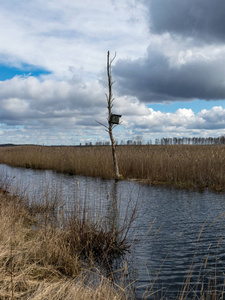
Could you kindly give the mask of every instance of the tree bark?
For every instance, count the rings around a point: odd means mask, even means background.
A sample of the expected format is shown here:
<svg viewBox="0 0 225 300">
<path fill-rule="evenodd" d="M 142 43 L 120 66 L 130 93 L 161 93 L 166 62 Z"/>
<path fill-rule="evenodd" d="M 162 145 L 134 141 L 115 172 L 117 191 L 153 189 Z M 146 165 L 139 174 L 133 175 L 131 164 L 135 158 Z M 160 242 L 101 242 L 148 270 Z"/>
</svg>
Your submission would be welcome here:
<svg viewBox="0 0 225 300">
<path fill-rule="evenodd" d="M 108 105 L 108 130 L 111 142 L 112 147 L 112 151 L 113 161 L 114 167 L 115 179 L 118 180 L 121 178 L 119 171 L 118 163 L 116 153 L 116 148 L 115 141 L 113 135 L 113 127 L 110 121 L 110 119 L 112 111 L 111 112 L 112 108 L 113 104 L 112 105 L 113 100 L 112 89 L 113 82 L 111 80 L 111 65 L 116 55 L 114 57 L 110 62 L 110 53 L 108 50 L 107 59 L 107 66 L 108 84 L 108 88 L 109 92 L 108 97 L 106 94 Z"/>
</svg>

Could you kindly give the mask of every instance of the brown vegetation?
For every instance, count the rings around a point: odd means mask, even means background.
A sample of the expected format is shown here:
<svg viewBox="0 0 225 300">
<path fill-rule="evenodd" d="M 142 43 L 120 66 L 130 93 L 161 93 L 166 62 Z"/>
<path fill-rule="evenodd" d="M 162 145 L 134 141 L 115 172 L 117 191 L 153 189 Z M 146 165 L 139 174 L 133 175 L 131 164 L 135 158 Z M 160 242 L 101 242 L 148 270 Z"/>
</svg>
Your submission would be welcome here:
<svg viewBox="0 0 225 300">
<path fill-rule="evenodd" d="M 134 179 L 143 180 L 147 183 L 154 184 L 164 184 L 178 187 L 200 189 L 209 188 L 213 190 L 225 190 L 225 178 L 224 174 L 225 162 L 225 145 L 207 145 L 203 146 L 193 145 L 165 145 L 161 146 L 157 145 L 137 145 L 135 146 L 118 146 L 117 151 L 120 172 L 125 179 Z M 66 147 L 26 146 L 18 146 L 14 147 L 4 147 L 0 148 L 0 163 L 18 167 L 24 167 L 38 169 L 51 169 L 60 172 L 90 176 L 95 176 L 105 178 L 114 178 L 114 174 L 111 147 L 107 146 L 74 147 L 70 146 Z"/>
<path fill-rule="evenodd" d="M 86 213 L 85 207 L 81 208 L 77 202 L 73 210 L 68 212 L 55 200 L 47 200 L 36 204 L 23 197 L 17 197 L 0 189 L 0 299 L 99 299 L 128 299 L 128 293 L 120 286 L 115 285 L 113 281 L 104 277 L 100 271 L 103 263 L 106 271 L 113 257 L 119 256 L 129 247 L 124 238 L 128 230 L 127 226 L 119 232 L 102 219 L 95 219 Z"/>
</svg>

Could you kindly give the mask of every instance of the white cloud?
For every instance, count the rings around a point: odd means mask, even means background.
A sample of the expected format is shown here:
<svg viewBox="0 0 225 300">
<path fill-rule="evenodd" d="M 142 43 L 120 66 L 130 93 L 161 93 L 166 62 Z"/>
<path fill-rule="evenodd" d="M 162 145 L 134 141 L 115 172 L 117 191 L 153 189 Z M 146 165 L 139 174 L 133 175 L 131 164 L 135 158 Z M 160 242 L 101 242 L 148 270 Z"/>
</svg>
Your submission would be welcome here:
<svg viewBox="0 0 225 300">
<path fill-rule="evenodd" d="M 211 109 L 212 110 L 207 110 L 205 109 L 201 111 L 198 115 L 200 117 L 205 120 L 206 123 L 209 124 L 214 124 L 218 126 L 220 123 L 223 127 L 225 123 L 225 109 L 224 109 L 220 106 L 216 106 Z"/>
<path fill-rule="evenodd" d="M 16 98 L 9 98 L 6 100 L 5 98 L 2 102 L 2 108 L 6 110 L 10 111 L 17 114 L 18 113 L 26 111 L 28 109 L 29 105 L 26 101 L 22 99 L 23 100 Z"/>
<path fill-rule="evenodd" d="M 90 84 L 82 84 L 81 82 L 48 80 L 42 81 L 32 77 L 25 78 L 21 77 L 16 77 L 0 83 L 0 114 L 1 122 L 8 125 L 2 131 L 2 136 L 6 142 L 14 141 L 20 143 L 27 142 L 25 143 L 54 144 L 72 144 L 82 142 L 89 140 L 95 141 L 105 139 L 107 141 L 108 137 L 103 127 L 99 126 L 95 120 L 107 124 L 107 119 L 106 98 L 104 94 L 103 89 L 97 82 Z M 164 113 L 160 111 L 156 111 L 142 103 L 136 97 L 119 97 L 115 96 L 113 111 L 122 115 L 122 125 L 117 128 L 115 132 L 115 136 L 117 140 L 127 140 L 130 136 L 143 135 L 146 140 L 158 137 L 191 136 L 198 134 L 205 136 L 212 135 L 212 131 L 216 129 L 217 134 L 223 134 L 225 129 L 225 109 L 218 106 L 214 107 L 210 110 L 205 109 L 196 114 L 190 109 L 179 109 L 173 113 Z"/>
<path fill-rule="evenodd" d="M 197 94 L 200 99 L 220 99 L 225 93 L 224 69 L 223 71 L 225 48 L 224 43 L 200 43 L 191 35 L 174 34 L 171 30 L 152 31 L 147 19 L 150 13 L 147 9 L 148 3 L 144 5 L 145 1 L 109 0 L 90 1 L 50 0 L 17 1 L 13 0 L 0 2 L 0 63 L 20 68 L 25 64 L 47 70 L 51 73 L 38 77 L 30 76 L 17 76 L 9 80 L 0 81 L 0 111 L 1 137 L 2 141 L 18 143 L 72 144 L 79 141 L 108 139 L 107 132 L 94 121 L 106 122 L 107 113 L 105 93 L 108 85 L 102 86 L 100 82 L 106 81 L 106 55 L 108 50 L 117 52 L 112 75 L 116 81 L 113 90 L 115 97 L 113 111 L 122 115 L 122 125 L 116 128 L 115 135 L 118 140 L 141 134 L 148 138 L 164 136 L 186 136 L 214 134 L 223 134 L 225 129 L 224 120 L 225 115 L 223 107 L 215 107 L 210 110 L 203 110 L 196 114 L 190 109 L 179 109 L 173 113 L 165 113 L 148 108 L 146 104 L 153 102 L 180 100 L 193 100 Z M 116 65 L 121 72 L 124 78 L 116 77 Z M 120 94 L 121 85 L 125 92 Z"/>
<path fill-rule="evenodd" d="M 217 134 L 223 135 L 225 130 L 225 110 L 220 107 L 214 107 L 210 110 L 203 110 L 196 114 L 190 109 L 179 109 L 173 113 L 165 113 L 148 108 L 149 113 L 138 117 L 134 119 L 126 120 L 128 125 L 131 121 L 133 127 L 138 129 L 138 131 L 143 130 L 146 135 L 153 136 L 151 135 L 157 136 L 156 133 L 157 133 L 159 137 L 163 135 L 169 137 L 173 137 L 173 135 L 186 136 L 193 136 L 193 132 L 200 133 L 204 136 L 208 134 L 212 134 L 213 129 L 218 129 Z"/>
<path fill-rule="evenodd" d="M 115 137 L 118 141 L 123 140 L 125 141 L 137 135 L 141 135 L 145 141 L 146 140 L 164 137 L 175 137 L 213 136 L 215 128 L 218 136 L 224 134 L 225 126 L 225 122 L 221 123 L 221 110 L 213 108 L 212 109 L 195 114 L 190 110 L 184 109 L 180 109 L 174 113 L 164 113 L 147 108 L 148 113 L 141 116 L 124 115 L 122 118 L 122 125 L 118 126 L 115 132 Z M 45 121 L 36 119 L 37 125 L 36 128 L 34 125 L 23 128 L 14 128 L 8 125 L 7 130 L 1 130 L 2 141 L 11 142 L 13 137 L 14 143 L 27 143 L 52 144 L 78 144 L 81 142 L 90 141 L 94 142 L 100 140 L 108 140 L 108 136 L 103 127 L 99 126 L 94 131 L 92 123 L 90 127 L 86 125 L 85 116 L 80 118 L 80 123 L 84 122 L 85 125 L 80 124 L 80 125 L 73 126 L 71 119 L 65 117 L 47 120 L 45 129 Z M 211 114 L 211 121 L 207 120 Z M 223 110 L 223 115 L 225 115 L 225 110 Z M 53 127 L 50 132 L 49 127 Z"/>
<path fill-rule="evenodd" d="M 49 0 L 45 1 L 32 1 L 20 2 L 13 0 L 1 4 L 0 19 L 1 32 L 0 33 L 0 53 L 4 55 L 4 62 L 16 64 L 25 63 L 40 66 L 52 72 L 58 78 L 70 78 L 74 75 L 92 79 L 105 66 L 106 54 L 107 50 L 117 51 L 121 57 L 137 57 L 146 50 L 147 44 L 147 33 L 146 26 L 143 20 L 142 11 L 143 9 L 141 5 L 137 5 L 134 13 L 134 8 L 130 7 L 125 0 L 115 2 L 114 6 L 110 0 L 101 0 L 97 2 L 87 0 L 78 2 L 60 0 L 54 1 Z"/>
</svg>

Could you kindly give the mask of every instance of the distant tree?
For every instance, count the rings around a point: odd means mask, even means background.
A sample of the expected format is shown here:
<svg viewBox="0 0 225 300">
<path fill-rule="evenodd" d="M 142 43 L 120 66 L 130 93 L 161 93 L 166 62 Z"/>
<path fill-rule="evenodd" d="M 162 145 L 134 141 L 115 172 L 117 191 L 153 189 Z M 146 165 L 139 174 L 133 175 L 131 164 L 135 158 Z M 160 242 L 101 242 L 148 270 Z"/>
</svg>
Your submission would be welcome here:
<svg viewBox="0 0 225 300">
<path fill-rule="evenodd" d="M 143 141 L 142 135 L 137 135 L 137 136 L 132 139 L 134 139 L 134 143 L 137 145 L 141 145 Z"/>
</svg>

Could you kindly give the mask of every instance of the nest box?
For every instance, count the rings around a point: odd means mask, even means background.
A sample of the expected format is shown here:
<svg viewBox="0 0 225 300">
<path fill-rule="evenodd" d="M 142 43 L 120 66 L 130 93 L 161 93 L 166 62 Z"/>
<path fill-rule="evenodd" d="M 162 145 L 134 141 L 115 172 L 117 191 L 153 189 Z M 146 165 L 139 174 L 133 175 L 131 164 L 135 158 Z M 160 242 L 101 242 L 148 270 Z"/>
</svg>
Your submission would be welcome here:
<svg viewBox="0 0 225 300">
<path fill-rule="evenodd" d="M 120 119 L 122 115 L 115 114 L 111 114 L 110 117 L 109 122 L 112 124 L 119 124 L 120 123 Z"/>
</svg>

